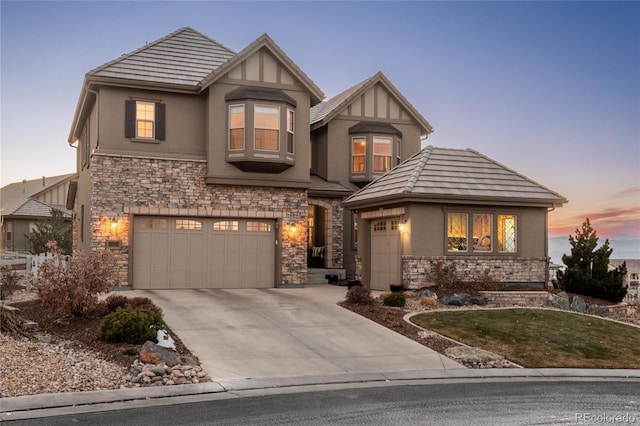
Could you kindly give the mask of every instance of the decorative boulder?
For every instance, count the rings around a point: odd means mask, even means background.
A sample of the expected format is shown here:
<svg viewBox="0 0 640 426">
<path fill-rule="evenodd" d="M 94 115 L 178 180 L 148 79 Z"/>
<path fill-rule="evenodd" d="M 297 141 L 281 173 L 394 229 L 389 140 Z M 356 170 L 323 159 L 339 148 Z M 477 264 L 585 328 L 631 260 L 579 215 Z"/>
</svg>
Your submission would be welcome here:
<svg viewBox="0 0 640 426">
<path fill-rule="evenodd" d="M 470 298 L 470 303 L 474 305 L 484 306 L 487 305 L 488 302 L 486 297 L 482 296 L 474 296 Z"/>
<path fill-rule="evenodd" d="M 150 341 L 146 341 L 143 345 L 140 351 L 139 358 L 141 362 L 151 364 L 164 364 L 171 366 L 182 364 L 178 356 L 166 349 Z"/>
<path fill-rule="evenodd" d="M 582 297 L 578 296 L 574 296 L 570 306 L 572 310 L 576 312 L 583 313 L 586 311 L 587 307 L 586 303 Z"/>
<path fill-rule="evenodd" d="M 564 291 L 556 295 L 557 294 L 549 293 L 547 300 L 547 306 L 558 309 L 569 310 L 570 306 L 569 297 Z"/>
<path fill-rule="evenodd" d="M 469 294 L 465 293 L 457 293 L 450 296 L 444 297 L 440 300 L 442 304 L 448 305 L 459 306 L 464 306 L 470 304 L 471 298 Z"/>
<path fill-rule="evenodd" d="M 438 298 L 437 294 L 431 290 L 427 289 L 422 289 L 417 292 L 416 297 L 417 299 L 421 299 L 425 297 L 431 298 L 437 300 Z"/>
</svg>

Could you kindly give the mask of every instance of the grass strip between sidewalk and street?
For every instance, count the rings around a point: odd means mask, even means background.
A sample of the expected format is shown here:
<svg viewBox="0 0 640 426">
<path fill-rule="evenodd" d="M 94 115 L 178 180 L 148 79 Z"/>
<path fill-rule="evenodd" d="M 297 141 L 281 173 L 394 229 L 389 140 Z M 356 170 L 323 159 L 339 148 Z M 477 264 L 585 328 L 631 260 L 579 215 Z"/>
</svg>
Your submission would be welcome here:
<svg viewBox="0 0 640 426">
<path fill-rule="evenodd" d="M 526 368 L 612 368 L 635 369 L 640 367 L 638 352 L 640 345 L 640 328 L 589 316 L 560 311 L 522 308 L 507 309 L 455 310 L 423 313 L 410 317 L 413 323 L 470 346 L 477 347 L 500 355 Z"/>
</svg>

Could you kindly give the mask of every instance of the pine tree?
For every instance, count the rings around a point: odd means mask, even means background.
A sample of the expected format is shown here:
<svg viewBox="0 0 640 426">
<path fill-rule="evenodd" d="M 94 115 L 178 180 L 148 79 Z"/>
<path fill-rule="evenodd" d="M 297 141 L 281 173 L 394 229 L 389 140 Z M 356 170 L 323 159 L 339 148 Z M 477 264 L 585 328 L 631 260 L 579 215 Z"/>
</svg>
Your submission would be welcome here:
<svg viewBox="0 0 640 426">
<path fill-rule="evenodd" d="M 63 254 L 70 255 L 72 251 L 72 235 L 71 226 L 64 218 L 63 212 L 59 209 L 51 208 L 51 217 L 41 220 L 36 223 L 35 228 L 27 238 L 30 245 L 30 252 L 33 254 L 45 253 L 47 250 L 46 244 L 50 241 L 56 241 Z"/>
<path fill-rule="evenodd" d="M 565 291 L 608 300 L 616 303 L 622 301 L 627 291 L 623 284 L 623 278 L 627 271 L 625 263 L 613 270 L 609 270 L 609 259 L 613 251 L 610 247 L 608 238 L 601 247 L 597 248 L 599 239 L 596 232 L 591 226 L 588 217 L 582 225 L 582 229 L 576 229 L 575 236 L 568 236 L 571 247 L 571 255 L 563 255 L 562 261 L 567 267 L 565 271 L 559 271 L 557 275 L 558 287 Z"/>
</svg>

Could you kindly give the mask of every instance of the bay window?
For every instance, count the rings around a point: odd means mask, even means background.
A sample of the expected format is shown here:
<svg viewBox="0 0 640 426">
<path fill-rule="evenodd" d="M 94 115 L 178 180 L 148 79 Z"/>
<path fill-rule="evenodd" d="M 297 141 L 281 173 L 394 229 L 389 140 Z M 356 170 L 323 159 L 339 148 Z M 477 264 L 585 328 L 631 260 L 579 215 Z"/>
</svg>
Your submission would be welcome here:
<svg viewBox="0 0 640 426">
<path fill-rule="evenodd" d="M 294 154 L 296 141 L 295 134 L 296 121 L 295 109 L 297 105 L 296 100 L 280 89 L 262 87 L 240 86 L 224 95 L 227 103 L 227 136 L 226 161 L 242 171 L 256 173 L 279 173 L 291 167 L 295 164 Z"/>
</svg>

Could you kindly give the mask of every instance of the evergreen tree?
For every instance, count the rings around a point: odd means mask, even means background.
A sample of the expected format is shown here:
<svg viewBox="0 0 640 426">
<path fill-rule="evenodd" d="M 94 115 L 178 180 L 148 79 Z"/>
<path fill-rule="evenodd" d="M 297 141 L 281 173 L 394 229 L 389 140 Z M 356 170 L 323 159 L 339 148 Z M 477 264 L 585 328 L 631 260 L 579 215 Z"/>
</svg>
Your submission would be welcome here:
<svg viewBox="0 0 640 426">
<path fill-rule="evenodd" d="M 72 233 L 71 224 L 65 221 L 63 212 L 59 209 L 51 208 L 51 217 L 37 221 L 35 228 L 27 238 L 30 246 L 30 252 L 33 254 L 45 253 L 47 250 L 46 244 L 50 241 L 56 241 L 64 255 L 70 255 L 72 251 Z"/>
<path fill-rule="evenodd" d="M 566 291 L 611 301 L 616 303 L 622 301 L 627 291 L 623 284 L 623 278 L 627 271 L 625 263 L 613 270 L 609 270 L 609 258 L 613 251 L 610 247 L 608 238 L 601 247 L 597 248 L 599 239 L 596 232 L 591 226 L 588 217 L 582 225 L 582 229 L 576 229 L 575 236 L 568 236 L 571 247 L 571 255 L 563 255 L 562 261 L 567 267 L 565 271 L 558 271 L 557 280 L 559 288 Z"/>
</svg>

